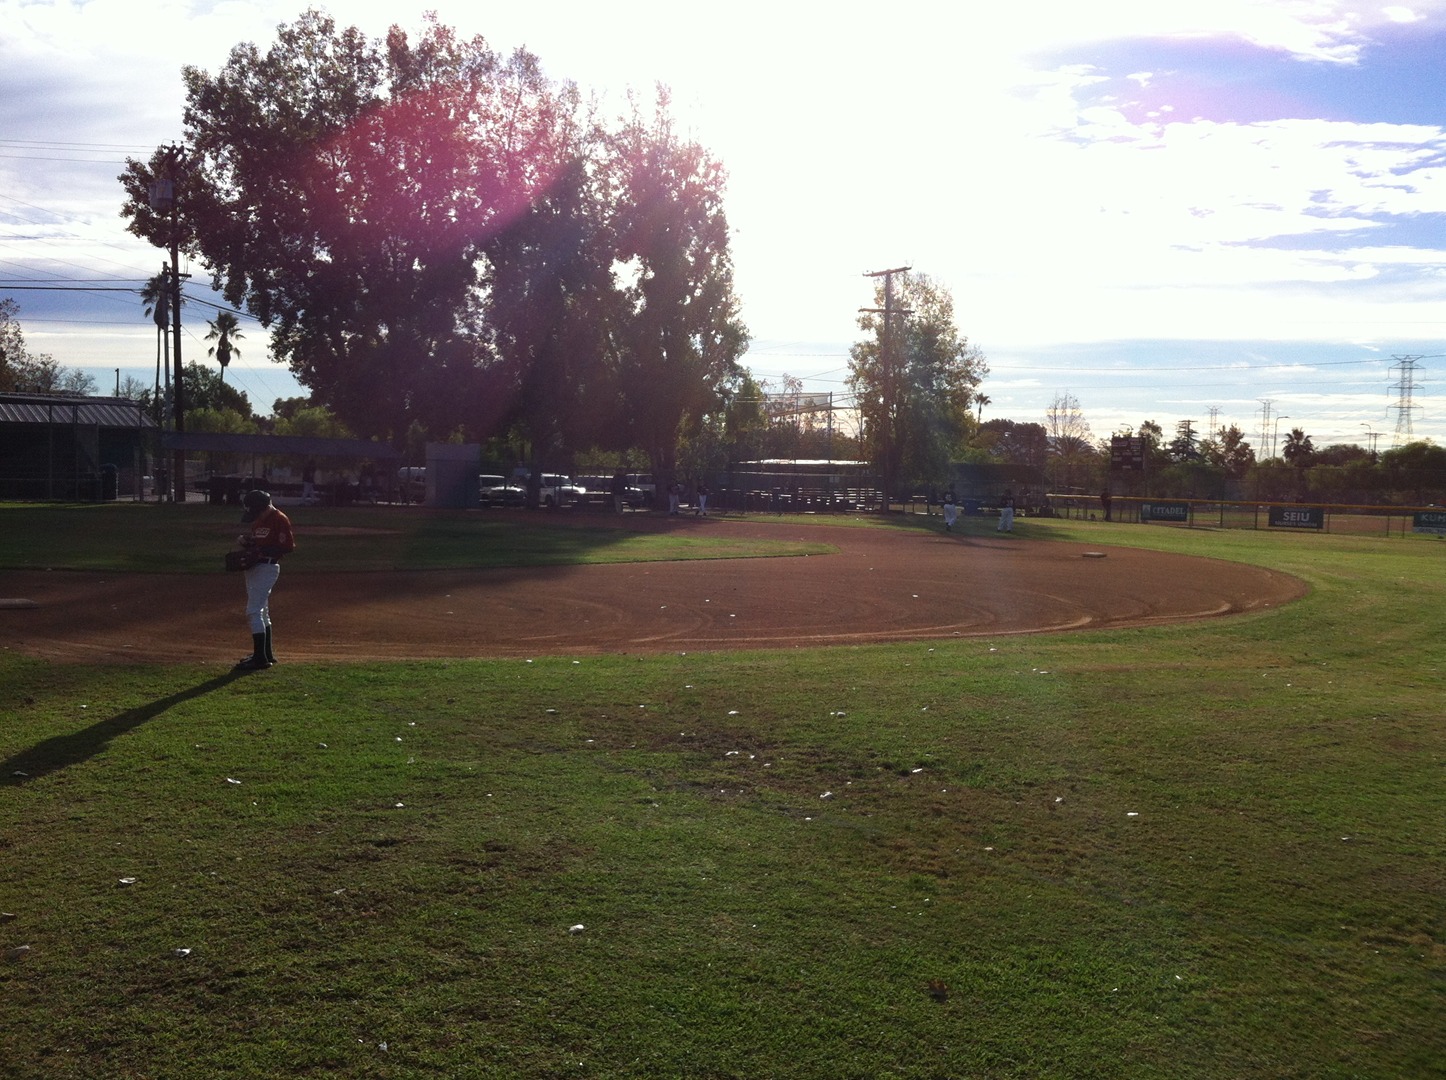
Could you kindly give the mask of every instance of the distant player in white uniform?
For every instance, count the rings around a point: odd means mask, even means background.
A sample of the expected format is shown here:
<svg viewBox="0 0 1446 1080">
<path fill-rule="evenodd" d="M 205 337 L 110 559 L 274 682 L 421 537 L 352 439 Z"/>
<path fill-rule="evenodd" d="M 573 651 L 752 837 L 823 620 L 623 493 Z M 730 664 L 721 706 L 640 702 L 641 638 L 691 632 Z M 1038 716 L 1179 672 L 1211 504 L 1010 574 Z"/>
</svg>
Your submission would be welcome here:
<svg viewBox="0 0 1446 1080">
<path fill-rule="evenodd" d="M 958 513 L 958 509 L 952 491 L 945 494 L 943 505 L 943 514 L 946 531 L 951 531 L 957 521 Z"/>
<path fill-rule="evenodd" d="M 1004 532 L 1012 532 L 1015 509 L 1012 493 L 1006 493 L 1000 503 L 1000 516 L 997 531 Z"/>
</svg>

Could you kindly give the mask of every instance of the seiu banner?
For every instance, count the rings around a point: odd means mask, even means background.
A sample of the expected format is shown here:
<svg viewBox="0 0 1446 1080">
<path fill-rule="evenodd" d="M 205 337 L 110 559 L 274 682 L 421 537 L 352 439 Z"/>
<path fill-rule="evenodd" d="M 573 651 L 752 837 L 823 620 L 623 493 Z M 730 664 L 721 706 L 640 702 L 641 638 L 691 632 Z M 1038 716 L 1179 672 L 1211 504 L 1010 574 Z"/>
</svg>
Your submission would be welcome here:
<svg viewBox="0 0 1446 1080">
<path fill-rule="evenodd" d="M 1321 530 L 1324 526 L 1324 509 L 1320 507 L 1292 507 L 1270 506 L 1268 512 L 1268 523 L 1270 527 L 1295 528 Z"/>
</svg>

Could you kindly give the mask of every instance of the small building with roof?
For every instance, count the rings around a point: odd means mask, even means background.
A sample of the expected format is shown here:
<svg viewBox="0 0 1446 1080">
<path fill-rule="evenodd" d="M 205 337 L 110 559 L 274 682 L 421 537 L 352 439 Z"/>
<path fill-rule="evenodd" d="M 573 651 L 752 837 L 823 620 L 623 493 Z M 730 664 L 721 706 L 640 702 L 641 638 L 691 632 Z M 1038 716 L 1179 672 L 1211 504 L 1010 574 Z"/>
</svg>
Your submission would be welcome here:
<svg viewBox="0 0 1446 1080">
<path fill-rule="evenodd" d="M 144 496 L 143 482 L 156 451 L 157 427 L 139 402 L 123 398 L 68 395 L 0 394 L 0 500 L 57 501 L 93 501 Z"/>
</svg>

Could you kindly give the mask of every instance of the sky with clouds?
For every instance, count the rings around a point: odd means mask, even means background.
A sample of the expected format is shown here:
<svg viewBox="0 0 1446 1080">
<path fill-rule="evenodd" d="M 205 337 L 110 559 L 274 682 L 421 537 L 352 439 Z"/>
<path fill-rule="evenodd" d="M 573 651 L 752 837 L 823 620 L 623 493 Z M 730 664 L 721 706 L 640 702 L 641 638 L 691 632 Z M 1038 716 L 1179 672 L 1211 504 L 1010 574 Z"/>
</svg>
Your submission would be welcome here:
<svg viewBox="0 0 1446 1080">
<path fill-rule="evenodd" d="M 989 358 L 983 415 L 1038 422 L 1060 394 L 1076 398 L 1096 437 L 1152 419 L 1169 431 L 1185 419 L 1200 433 L 1235 423 L 1259 451 L 1294 426 L 1320 444 L 1377 441 L 1382 450 L 1404 435 L 1446 440 L 1446 0 L 1395 5 L 1317 0 L 1187 0 L 868 5 L 742 0 L 721 9 L 648 1 L 493 6 L 474 2 L 333 2 L 324 8 L 375 36 L 393 22 L 415 30 L 424 11 L 503 50 L 525 45 L 554 77 L 571 79 L 622 109 L 625 90 L 667 83 L 683 125 L 727 165 L 737 285 L 753 341 L 745 362 L 759 378 L 801 377 L 809 390 L 843 392 L 858 308 L 873 305 L 868 271 L 911 265 L 951 290 L 960 328 Z M 216 70 L 236 42 L 268 43 L 304 6 L 272 0 L 0 0 L 0 295 L 17 299 L 29 344 L 110 384 L 114 368 L 151 380 L 155 340 L 133 294 L 18 289 L 64 279 L 132 286 L 160 268 L 160 252 L 128 237 L 118 213 L 122 161 L 180 138 L 182 64 Z M 266 362 L 263 330 L 250 322 L 231 376 L 261 409 L 298 391 L 284 368 Z M 205 327 L 195 320 L 186 355 L 203 360 Z"/>
</svg>

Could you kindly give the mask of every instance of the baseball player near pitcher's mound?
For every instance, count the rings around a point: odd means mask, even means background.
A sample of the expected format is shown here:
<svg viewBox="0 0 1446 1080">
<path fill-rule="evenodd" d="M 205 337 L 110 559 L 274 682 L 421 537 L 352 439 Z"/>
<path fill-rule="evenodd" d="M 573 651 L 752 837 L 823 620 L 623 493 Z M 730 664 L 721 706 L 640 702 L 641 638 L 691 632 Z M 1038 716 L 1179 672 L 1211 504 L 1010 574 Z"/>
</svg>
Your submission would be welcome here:
<svg viewBox="0 0 1446 1080">
<path fill-rule="evenodd" d="M 269 608 L 270 594 L 279 576 L 281 559 L 295 549 L 295 539 L 290 519 L 272 504 L 270 493 L 253 489 L 243 496 L 244 511 L 241 521 L 251 527 L 237 539 L 241 546 L 254 552 L 260 559 L 244 573 L 247 597 L 246 612 L 252 636 L 253 652 L 235 665 L 237 671 L 263 670 L 276 663 L 272 645 L 272 629 Z"/>
</svg>

